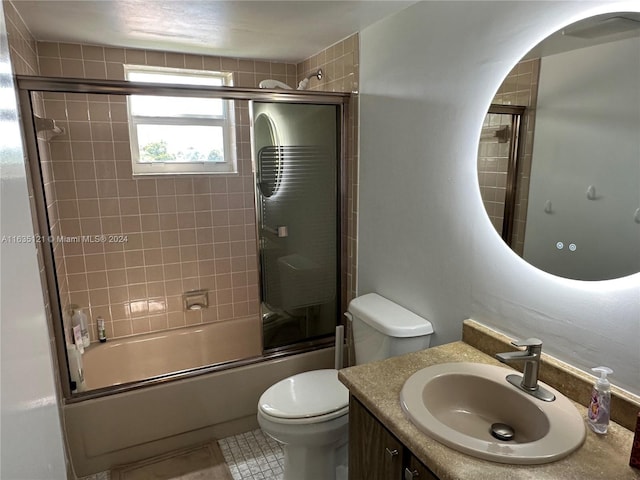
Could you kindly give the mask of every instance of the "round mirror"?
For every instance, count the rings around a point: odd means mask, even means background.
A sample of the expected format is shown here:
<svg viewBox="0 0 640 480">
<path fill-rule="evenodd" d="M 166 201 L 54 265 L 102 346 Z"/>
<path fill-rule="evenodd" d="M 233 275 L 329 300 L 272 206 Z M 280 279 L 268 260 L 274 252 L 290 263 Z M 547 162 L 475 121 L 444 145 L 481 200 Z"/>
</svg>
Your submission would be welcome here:
<svg viewBox="0 0 640 480">
<path fill-rule="evenodd" d="M 562 277 L 581 280 L 603 280 L 621 277 L 640 272 L 640 54 L 640 13 L 624 12 L 596 16 L 571 24 L 550 36 L 535 47 L 513 68 L 497 92 L 483 124 L 478 151 L 478 176 L 483 202 L 493 225 L 506 243 L 533 266 Z"/>
</svg>

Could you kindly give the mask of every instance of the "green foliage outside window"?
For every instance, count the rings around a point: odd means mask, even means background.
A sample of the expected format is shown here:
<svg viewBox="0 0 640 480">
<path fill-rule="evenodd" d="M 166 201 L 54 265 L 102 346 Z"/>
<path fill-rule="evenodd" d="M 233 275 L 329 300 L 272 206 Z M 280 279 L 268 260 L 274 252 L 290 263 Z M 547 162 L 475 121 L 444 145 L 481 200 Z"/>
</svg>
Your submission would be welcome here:
<svg viewBox="0 0 640 480">
<path fill-rule="evenodd" d="M 211 162 L 224 162 L 223 154 L 220 150 L 216 149 L 211 150 L 207 155 L 191 147 L 185 151 L 180 151 L 175 154 L 168 151 L 165 139 L 160 141 L 150 143 L 142 147 L 142 162 L 188 162 L 192 163 Z"/>
</svg>

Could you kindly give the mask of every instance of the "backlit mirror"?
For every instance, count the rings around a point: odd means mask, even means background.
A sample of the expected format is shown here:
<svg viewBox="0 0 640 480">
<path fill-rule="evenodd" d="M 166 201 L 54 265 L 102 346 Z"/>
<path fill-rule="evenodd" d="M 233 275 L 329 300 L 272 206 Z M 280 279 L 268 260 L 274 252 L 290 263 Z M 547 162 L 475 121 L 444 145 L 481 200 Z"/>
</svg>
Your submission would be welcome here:
<svg viewBox="0 0 640 480">
<path fill-rule="evenodd" d="M 478 175 L 483 202 L 494 226 L 507 244 L 532 265 L 554 275 L 579 280 L 603 280 L 621 277 L 640 272 L 640 54 L 640 13 L 623 12 L 596 16 L 572 24 L 553 34 L 536 46 L 514 67 L 498 90 L 483 124 L 478 152 Z"/>
</svg>

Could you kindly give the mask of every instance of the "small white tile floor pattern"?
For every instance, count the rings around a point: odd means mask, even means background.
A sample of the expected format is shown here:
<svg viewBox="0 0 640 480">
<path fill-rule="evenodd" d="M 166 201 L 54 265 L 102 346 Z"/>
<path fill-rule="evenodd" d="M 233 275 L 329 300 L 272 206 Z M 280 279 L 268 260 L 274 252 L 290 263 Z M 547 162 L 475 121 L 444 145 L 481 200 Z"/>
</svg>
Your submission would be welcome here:
<svg viewBox="0 0 640 480">
<path fill-rule="evenodd" d="M 225 438 L 218 441 L 219 446 L 232 474 L 234 480 L 283 480 L 284 452 L 281 445 L 258 429 L 253 431 Z"/>
</svg>

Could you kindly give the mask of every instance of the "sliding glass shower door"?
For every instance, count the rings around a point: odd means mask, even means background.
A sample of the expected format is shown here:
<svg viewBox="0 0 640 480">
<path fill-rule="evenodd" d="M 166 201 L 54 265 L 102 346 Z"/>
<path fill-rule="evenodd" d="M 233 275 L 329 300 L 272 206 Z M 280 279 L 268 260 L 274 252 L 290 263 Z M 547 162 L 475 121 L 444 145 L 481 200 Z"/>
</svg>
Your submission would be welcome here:
<svg viewBox="0 0 640 480">
<path fill-rule="evenodd" d="M 253 101 L 252 105 L 253 147 L 256 189 L 264 348 L 268 350 L 333 334 L 338 317 L 339 235 L 339 106 L 292 103 Z"/>
</svg>

